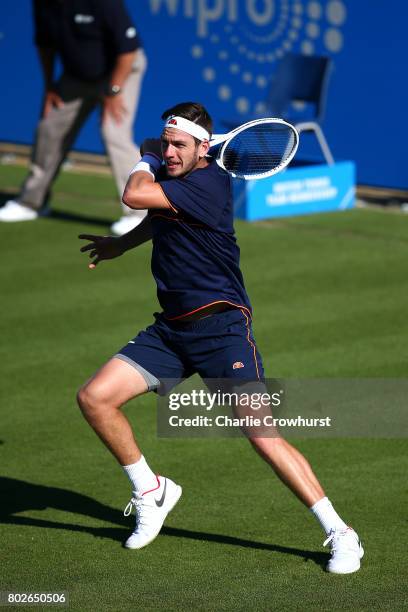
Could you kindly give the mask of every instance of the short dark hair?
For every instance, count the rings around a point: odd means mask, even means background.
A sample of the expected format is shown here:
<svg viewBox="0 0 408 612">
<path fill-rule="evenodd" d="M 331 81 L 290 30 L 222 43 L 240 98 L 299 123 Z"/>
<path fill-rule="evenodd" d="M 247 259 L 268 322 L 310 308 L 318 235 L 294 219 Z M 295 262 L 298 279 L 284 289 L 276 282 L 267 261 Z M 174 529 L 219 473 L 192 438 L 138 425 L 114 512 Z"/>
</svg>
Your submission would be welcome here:
<svg viewBox="0 0 408 612">
<path fill-rule="evenodd" d="M 182 102 L 166 110 L 162 115 L 162 120 L 165 120 L 171 116 L 174 115 L 187 119 L 199 125 L 207 130 L 211 137 L 213 130 L 213 122 L 211 117 L 208 112 L 202 104 L 195 102 Z M 195 139 L 199 144 L 199 140 Z"/>
</svg>

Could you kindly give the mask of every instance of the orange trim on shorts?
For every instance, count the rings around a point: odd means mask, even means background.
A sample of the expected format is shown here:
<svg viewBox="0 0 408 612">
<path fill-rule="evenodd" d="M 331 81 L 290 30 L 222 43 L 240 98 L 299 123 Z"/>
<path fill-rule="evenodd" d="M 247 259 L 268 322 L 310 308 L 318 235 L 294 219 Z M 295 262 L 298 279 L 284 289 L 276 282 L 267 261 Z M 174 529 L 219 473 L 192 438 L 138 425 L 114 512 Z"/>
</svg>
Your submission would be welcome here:
<svg viewBox="0 0 408 612">
<path fill-rule="evenodd" d="M 211 306 L 217 304 L 225 303 L 237 308 L 242 312 L 245 310 L 247 311 L 250 318 L 251 316 L 250 310 L 246 307 L 242 305 L 232 303 L 227 300 L 218 300 L 213 302 L 206 304 L 198 308 L 178 316 L 174 317 L 166 317 L 167 320 L 177 320 L 193 314 Z"/>
<path fill-rule="evenodd" d="M 245 317 L 246 319 L 247 335 L 247 340 L 252 348 L 253 350 L 253 354 L 257 373 L 258 379 L 259 381 L 260 379 L 259 371 L 258 364 L 258 363 L 256 355 L 256 347 L 254 343 L 251 339 L 250 336 L 249 318 L 242 308 L 240 309 L 242 313 Z"/>
</svg>

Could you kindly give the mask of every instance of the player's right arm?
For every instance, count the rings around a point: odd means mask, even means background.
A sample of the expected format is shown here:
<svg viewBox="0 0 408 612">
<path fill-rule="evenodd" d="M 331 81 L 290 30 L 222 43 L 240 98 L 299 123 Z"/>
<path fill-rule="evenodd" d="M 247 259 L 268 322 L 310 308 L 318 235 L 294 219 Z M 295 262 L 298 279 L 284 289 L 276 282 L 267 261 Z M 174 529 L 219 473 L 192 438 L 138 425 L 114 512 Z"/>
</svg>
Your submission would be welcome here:
<svg viewBox="0 0 408 612">
<path fill-rule="evenodd" d="M 133 209 L 170 209 L 172 207 L 159 184 L 155 182 L 155 176 L 159 170 L 162 163 L 161 140 L 156 138 L 149 138 L 144 140 L 141 147 L 142 158 L 132 171 L 128 179 L 122 198 L 124 204 Z"/>
<path fill-rule="evenodd" d="M 86 234 L 82 234 L 77 237 L 91 241 L 80 249 L 81 252 L 85 252 L 90 251 L 89 256 L 93 261 L 88 265 L 89 269 L 94 269 L 100 261 L 111 259 L 121 256 L 125 252 L 142 244 L 148 241 L 152 238 L 152 232 L 149 218 L 145 217 L 139 225 L 126 234 L 119 237 L 109 236 L 101 236 Z"/>
<path fill-rule="evenodd" d="M 122 199 L 123 203 L 130 208 L 138 210 L 143 209 L 170 209 L 171 206 L 158 183 L 155 183 L 151 175 L 147 172 L 140 171 L 131 174 L 126 185 Z"/>
</svg>

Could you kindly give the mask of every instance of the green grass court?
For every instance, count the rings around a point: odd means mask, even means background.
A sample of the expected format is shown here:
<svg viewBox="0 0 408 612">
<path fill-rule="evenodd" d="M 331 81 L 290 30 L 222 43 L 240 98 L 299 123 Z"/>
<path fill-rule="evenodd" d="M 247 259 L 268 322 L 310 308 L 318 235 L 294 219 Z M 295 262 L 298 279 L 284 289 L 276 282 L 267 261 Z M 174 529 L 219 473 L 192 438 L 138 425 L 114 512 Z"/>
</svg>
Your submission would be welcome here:
<svg viewBox="0 0 408 612">
<path fill-rule="evenodd" d="M 361 571 L 351 576 L 329 576 L 323 569 L 327 559 L 320 527 L 243 440 L 157 440 L 154 394 L 129 404 L 126 408 L 150 465 L 182 485 L 185 493 L 156 542 L 139 552 L 120 547 L 134 522 L 121 516 L 128 499 L 128 482 L 79 413 L 75 401 L 76 389 L 107 359 L 151 320 L 151 315 L 158 307 L 150 271 L 148 244 L 90 272 L 76 236 L 81 232 L 104 233 L 119 213 L 112 181 L 108 177 L 63 174 L 56 185 L 53 197 L 54 216 L 31 223 L 0 224 L 1 266 L 1 383 L 0 482 L 1 500 L 0 591 L 29 592 L 69 592 L 71 611 L 140 611 L 404 610 L 407 605 L 406 485 L 408 472 L 407 443 L 405 439 L 307 439 L 295 443 L 309 459 L 340 514 L 357 529 L 367 549 Z M 349 212 L 250 224 L 236 223 L 246 284 L 254 308 L 255 334 L 269 377 L 299 377 L 406 378 L 408 370 L 408 287 L 407 282 L 408 216 L 360 208 Z M 3 195 L 15 193 L 25 172 L 22 168 L 0 165 L 0 182 Z M 392 420 L 392 404 L 383 406 Z"/>
</svg>

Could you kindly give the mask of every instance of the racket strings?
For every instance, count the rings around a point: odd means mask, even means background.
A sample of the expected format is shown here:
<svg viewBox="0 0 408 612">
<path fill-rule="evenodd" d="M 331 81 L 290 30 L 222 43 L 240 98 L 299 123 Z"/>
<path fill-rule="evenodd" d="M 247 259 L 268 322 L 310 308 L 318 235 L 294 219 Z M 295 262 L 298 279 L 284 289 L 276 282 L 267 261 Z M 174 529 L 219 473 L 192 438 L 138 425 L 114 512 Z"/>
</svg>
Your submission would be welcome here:
<svg viewBox="0 0 408 612">
<path fill-rule="evenodd" d="M 222 161 L 226 170 L 241 178 L 262 175 L 270 172 L 285 164 L 290 157 L 297 144 L 295 132 L 291 127 L 284 124 L 262 124 L 253 126 L 236 135 L 231 141 L 226 144 L 222 153 Z"/>
</svg>

